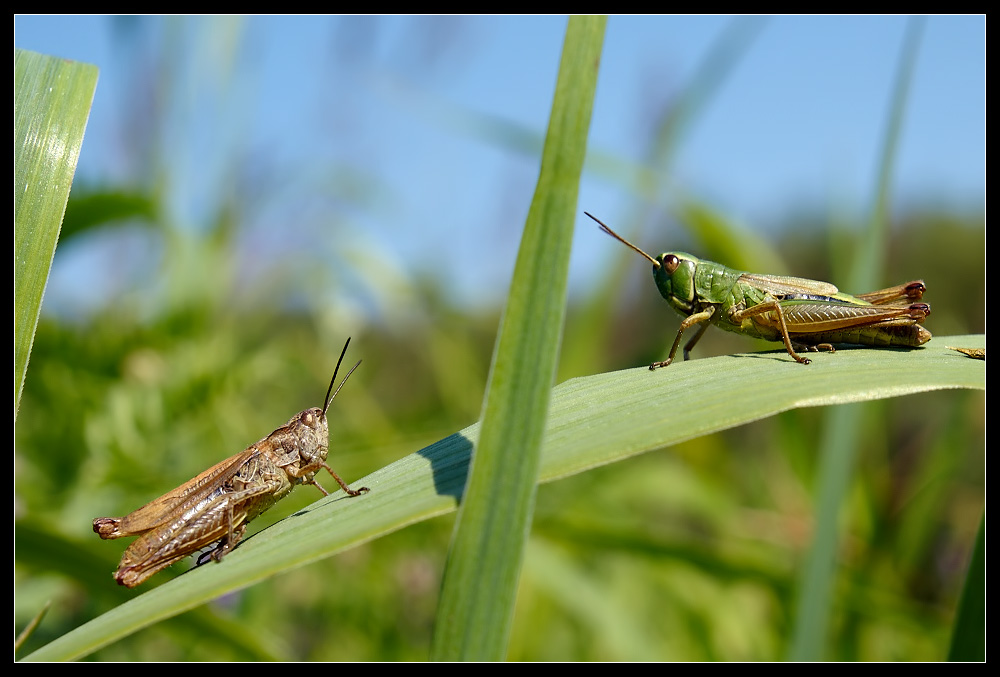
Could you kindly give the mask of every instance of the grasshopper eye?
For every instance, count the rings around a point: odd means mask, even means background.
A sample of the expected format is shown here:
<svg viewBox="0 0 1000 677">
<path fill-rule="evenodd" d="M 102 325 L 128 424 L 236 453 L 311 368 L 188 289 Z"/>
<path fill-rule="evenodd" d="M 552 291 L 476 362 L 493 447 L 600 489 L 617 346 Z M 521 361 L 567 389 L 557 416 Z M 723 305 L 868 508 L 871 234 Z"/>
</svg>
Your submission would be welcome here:
<svg viewBox="0 0 1000 677">
<path fill-rule="evenodd" d="M 660 257 L 660 263 L 666 273 L 669 275 L 673 274 L 680 264 L 680 260 L 675 254 L 665 254 Z"/>
<path fill-rule="evenodd" d="M 304 411 L 300 416 L 300 420 L 305 426 L 313 427 L 314 418 L 314 414 L 310 411 Z"/>
</svg>

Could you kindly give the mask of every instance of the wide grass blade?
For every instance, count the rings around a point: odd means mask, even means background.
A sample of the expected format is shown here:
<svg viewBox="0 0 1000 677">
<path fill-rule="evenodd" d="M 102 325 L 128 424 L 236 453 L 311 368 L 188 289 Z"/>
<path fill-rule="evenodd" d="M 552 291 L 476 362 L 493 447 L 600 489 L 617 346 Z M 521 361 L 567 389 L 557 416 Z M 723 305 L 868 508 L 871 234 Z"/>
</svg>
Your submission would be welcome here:
<svg viewBox="0 0 1000 677">
<path fill-rule="evenodd" d="M 940 389 L 985 389 L 985 361 L 971 359 L 945 346 L 985 347 L 985 335 L 938 337 L 919 350 L 840 349 L 836 354 L 818 354 L 808 367 L 793 362 L 783 350 L 691 360 L 651 373 L 644 367 L 572 379 L 554 388 L 543 435 L 539 482 L 546 482 L 796 408 L 869 401 Z M 337 553 L 428 518 L 456 510 L 466 484 L 472 448 L 481 435 L 478 423 L 356 481 L 373 490 L 360 498 L 348 499 L 339 492 L 247 539 L 220 563 L 207 564 L 142 594 L 28 655 L 27 660 L 66 660 L 80 658 L 138 630 L 269 577 Z M 114 586 L 110 573 L 115 561 L 108 561 L 107 585 Z"/>
<path fill-rule="evenodd" d="M 14 140 L 15 178 L 15 260 L 14 318 L 15 340 L 15 418 L 19 402 L 41 304 L 89 114 L 98 74 L 96 67 L 22 50 L 15 50 L 15 136 Z"/>
</svg>

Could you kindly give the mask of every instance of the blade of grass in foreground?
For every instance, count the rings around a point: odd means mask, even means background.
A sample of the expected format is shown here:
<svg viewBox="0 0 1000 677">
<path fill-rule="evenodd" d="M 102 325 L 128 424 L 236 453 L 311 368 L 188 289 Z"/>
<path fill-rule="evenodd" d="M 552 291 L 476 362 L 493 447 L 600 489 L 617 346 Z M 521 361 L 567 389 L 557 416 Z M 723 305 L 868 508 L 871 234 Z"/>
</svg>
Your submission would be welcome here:
<svg viewBox="0 0 1000 677">
<path fill-rule="evenodd" d="M 652 373 L 644 367 L 572 379 L 554 388 L 543 438 L 539 481 L 546 482 L 796 408 L 869 401 L 940 389 L 985 389 L 985 361 L 971 359 L 945 346 L 985 347 L 984 335 L 938 337 L 919 350 L 840 349 L 836 354 L 817 354 L 807 368 L 788 359 L 784 350 L 692 360 Z M 373 489 L 369 495 L 348 501 L 339 492 L 247 539 L 221 563 L 202 566 L 143 593 L 34 652 L 26 660 L 69 660 L 80 658 L 138 630 L 279 573 L 322 559 L 422 520 L 455 510 L 465 486 L 472 446 L 480 437 L 477 423 L 357 481 Z M 767 383 L 768 397 L 761 397 L 761 383 Z"/>
<path fill-rule="evenodd" d="M 573 17 L 569 18 L 538 182 L 523 234 L 506 307 L 500 326 L 482 418 L 482 423 L 445 570 L 431 650 L 433 660 L 502 660 L 506 654 L 524 549 L 531 523 L 541 454 L 541 444 L 557 362 L 564 317 L 569 260 L 579 190 L 606 19 L 602 17 Z"/>
<path fill-rule="evenodd" d="M 952 642 L 948 655 L 948 661 L 985 661 L 985 599 L 986 595 L 984 542 L 985 538 L 985 515 L 983 515 L 979 526 L 954 624 Z"/>
<path fill-rule="evenodd" d="M 83 139 L 97 80 L 97 67 L 15 49 L 15 186 L 15 288 L 14 292 L 15 364 L 15 418 L 18 406 L 42 299 Z"/>
</svg>

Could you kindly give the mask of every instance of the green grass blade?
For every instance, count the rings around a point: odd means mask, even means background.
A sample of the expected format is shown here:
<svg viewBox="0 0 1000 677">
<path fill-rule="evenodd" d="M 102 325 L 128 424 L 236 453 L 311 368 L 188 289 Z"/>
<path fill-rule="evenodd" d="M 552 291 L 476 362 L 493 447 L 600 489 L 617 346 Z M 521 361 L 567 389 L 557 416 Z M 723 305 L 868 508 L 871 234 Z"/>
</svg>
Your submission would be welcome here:
<svg viewBox="0 0 1000 677">
<path fill-rule="evenodd" d="M 808 367 L 793 362 L 783 350 L 691 360 L 651 373 L 645 367 L 572 379 L 554 388 L 543 437 L 539 481 L 547 482 L 796 408 L 869 401 L 933 390 L 959 388 L 985 390 L 985 361 L 971 359 L 945 346 L 985 347 L 985 335 L 938 337 L 918 350 L 840 349 L 836 354 L 818 354 Z M 150 625 L 274 575 L 330 556 L 414 523 L 455 510 L 466 483 L 472 447 L 480 437 L 478 423 L 355 482 L 371 488 L 371 493 L 351 500 L 337 493 L 248 538 L 220 563 L 205 565 L 143 593 L 136 590 L 134 598 L 32 653 L 25 660 L 68 660 L 83 657 L 106 645 Z M 115 586 L 110 575 L 120 550 L 107 562 L 107 586 Z M 761 397 L 761 384 L 767 384 L 768 397 Z"/>
<path fill-rule="evenodd" d="M 15 49 L 15 291 L 15 418 L 17 411 L 43 295 L 85 130 L 97 79 L 97 67 Z"/>
<path fill-rule="evenodd" d="M 986 587 L 985 580 L 985 515 L 983 515 L 978 530 L 954 624 L 952 641 L 948 656 L 948 661 L 985 661 L 985 637 L 986 633 L 985 608 Z"/>
<path fill-rule="evenodd" d="M 506 654 L 524 549 L 531 523 L 537 481 L 542 437 L 557 363 L 565 310 L 567 278 L 580 177 L 582 172 L 606 19 L 602 17 L 571 17 L 568 24 L 537 187 L 527 219 L 507 303 L 501 322 L 482 419 L 482 429 L 456 525 L 443 581 L 431 653 L 434 660 L 502 660 Z"/>
</svg>

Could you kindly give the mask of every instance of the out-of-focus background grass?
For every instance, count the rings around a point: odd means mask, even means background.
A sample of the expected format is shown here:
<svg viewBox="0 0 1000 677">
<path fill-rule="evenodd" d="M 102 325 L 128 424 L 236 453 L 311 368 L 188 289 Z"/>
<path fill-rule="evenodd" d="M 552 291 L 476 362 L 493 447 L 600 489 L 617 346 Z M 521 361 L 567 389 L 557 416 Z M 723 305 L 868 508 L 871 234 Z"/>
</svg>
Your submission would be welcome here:
<svg viewBox="0 0 1000 677">
<path fill-rule="evenodd" d="M 15 435 L 15 621 L 20 628 L 49 600 L 53 606 L 25 649 L 36 648 L 138 593 L 117 588 L 110 577 L 125 544 L 99 541 L 90 530 L 94 516 L 124 514 L 261 437 L 305 407 L 319 405 L 343 340 L 353 335 L 350 359 L 364 359 L 331 411 L 331 465 L 349 482 L 466 426 L 478 418 L 504 292 L 530 196 L 561 43 L 562 24 L 524 20 L 523 43 L 509 41 L 474 91 L 465 55 L 492 54 L 490 24 L 460 19 L 314 19 L 326 32 L 254 19 L 103 19 L 109 63 L 47 45 L 39 37 L 66 28 L 36 17 L 16 22 L 15 45 L 93 62 L 103 69 L 21 398 Z M 710 26 L 664 17 L 664 39 L 643 55 L 634 99 L 609 103 L 607 92 L 621 92 L 615 19 L 609 21 L 582 205 L 649 250 L 686 249 L 730 265 L 841 282 L 857 228 L 874 195 L 874 172 L 906 20 L 809 23 L 719 21 Z M 813 535 L 820 410 L 801 410 L 542 486 L 522 580 L 509 658 L 544 660 L 774 660 L 787 654 L 799 571 Z M 984 506 L 984 401 L 981 394 L 947 391 L 866 405 L 867 426 L 842 524 L 827 658 L 850 660 L 934 660 L 943 658 L 967 557 Z M 92 656 L 101 660 L 420 660 L 427 656 L 452 519 L 426 521 L 134 634 Z M 985 332 L 983 183 L 951 183 L 947 140 L 963 126 L 982 142 L 982 98 L 956 98 L 929 120 L 922 112 L 924 77 L 982 78 L 984 61 L 947 62 L 947 40 L 964 33 L 934 17 L 925 26 L 898 153 L 927 168 L 923 184 L 902 160 L 882 284 L 923 277 L 934 312 L 926 325 L 937 335 Z M 654 291 L 647 266 L 583 220 L 579 224 L 559 379 L 640 365 L 662 358 L 679 322 Z M 766 207 L 733 196 L 752 188 L 712 184 L 684 144 L 733 127 L 747 143 L 715 158 L 767 176 L 784 163 L 828 170 L 828 193 L 811 192 L 808 175 Z M 873 131 L 835 152 L 836 142 L 792 152 L 771 127 L 742 129 L 754 108 L 802 109 L 791 117 L 809 121 L 814 100 L 831 87 Z M 825 70 L 824 55 L 808 46 L 830 35 L 864 46 L 873 35 L 893 45 L 863 72 L 842 67 L 843 81 L 809 77 L 808 63 Z M 795 75 L 778 91 L 743 79 L 756 61 L 777 51 Z M 709 330 L 693 357 L 752 350 L 753 341 Z M 302 487 L 251 526 L 254 532 L 314 501 L 319 493 Z M 671 49 L 671 30 L 704 37 L 685 73 Z M 269 29 L 301 30 L 302 54 L 282 62 Z M 629 141 L 602 136 L 602 106 L 620 116 Z M 736 107 L 721 104 L 728 88 L 755 94 Z M 469 104 L 468 91 L 491 92 L 481 103 Z M 819 121 L 803 138 L 826 137 Z"/>
</svg>

